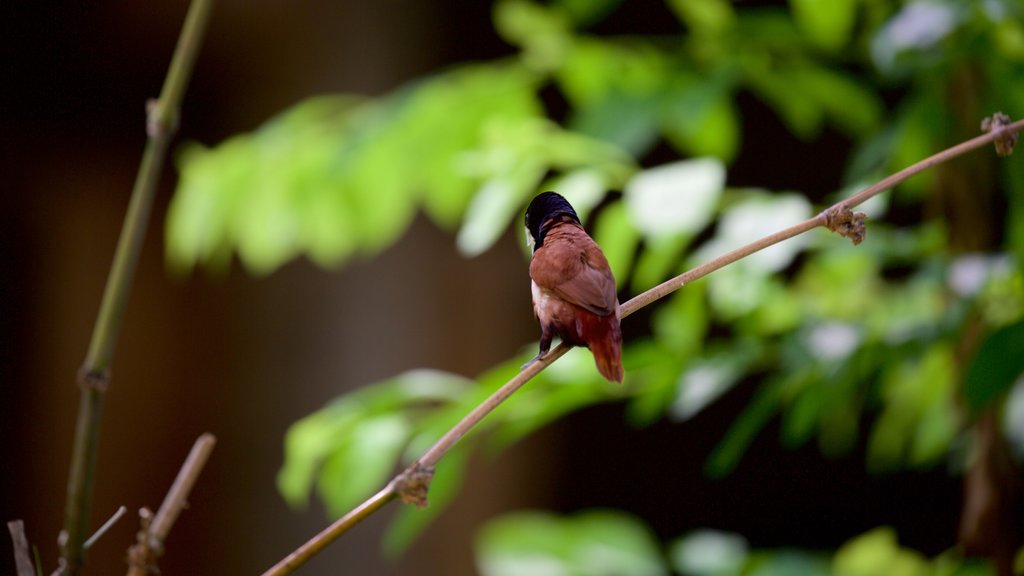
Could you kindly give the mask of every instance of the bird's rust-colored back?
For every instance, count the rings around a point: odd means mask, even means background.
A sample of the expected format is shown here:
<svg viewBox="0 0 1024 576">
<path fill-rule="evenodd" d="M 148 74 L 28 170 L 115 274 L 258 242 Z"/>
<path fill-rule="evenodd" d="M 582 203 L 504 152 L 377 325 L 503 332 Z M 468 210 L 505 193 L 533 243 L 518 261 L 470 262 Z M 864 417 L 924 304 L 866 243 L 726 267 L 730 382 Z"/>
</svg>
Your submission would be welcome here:
<svg viewBox="0 0 1024 576">
<path fill-rule="evenodd" d="M 621 337 L 615 281 L 605 257 L 597 245 L 577 223 L 570 221 L 564 221 L 548 227 L 543 245 L 535 251 L 530 267 L 530 275 L 534 284 L 534 311 L 545 333 L 555 332 L 568 344 L 585 346 L 591 349 L 600 372 L 607 379 L 618 382 L 623 380 L 623 369 L 621 363 Z"/>
</svg>

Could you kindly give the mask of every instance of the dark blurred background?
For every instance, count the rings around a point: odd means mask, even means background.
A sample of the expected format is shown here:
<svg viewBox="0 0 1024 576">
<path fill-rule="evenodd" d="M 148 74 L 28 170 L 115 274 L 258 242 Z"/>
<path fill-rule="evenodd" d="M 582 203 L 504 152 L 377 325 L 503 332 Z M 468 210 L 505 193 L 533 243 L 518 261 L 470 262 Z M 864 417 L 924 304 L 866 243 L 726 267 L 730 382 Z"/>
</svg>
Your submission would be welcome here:
<svg viewBox="0 0 1024 576">
<path fill-rule="evenodd" d="M 457 255 L 452 238 L 421 218 L 404 239 L 379 257 L 327 272 L 301 260 L 261 279 L 235 265 L 224 275 L 202 271 L 183 279 L 167 274 L 163 259 L 163 217 L 177 177 L 171 161 L 164 176 L 119 342 L 103 422 L 92 522 L 97 527 L 121 504 L 131 512 L 89 552 L 89 574 L 119 573 L 135 534 L 139 507 L 157 508 L 196 436 L 209 430 L 219 443 L 169 541 L 160 565 L 164 574 L 246 574 L 262 571 L 324 527 L 327 521 L 318 502 L 303 511 L 290 511 L 274 487 L 287 426 L 345 391 L 417 366 L 474 375 L 518 352 L 538 336 L 530 311 L 526 264 L 512 230 L 488 253 L 470 261 Z M 55 566 L 78 393 L 74 378 L 85 353 L 144 141 L 144 102 L 158 94 L 187 7 L 185 2 L 13 2 L 3 3 L 3 101 L 0 105 L 4 176 L 0 228 L 5 273 L 0 291 L 0 427 L 2 458 L 0 517 L 22 519 L 49 572 Z M 618 404 L 585 410 L 536 434 L 498 457 L 476 459 L 457 502 L 402 559 L 384 560 L 378 552 L 388 512 L 359 527 L 303 569 L 302 574 L 472 574 L 473 529 L 502 510 L 535 506 L 567 511 L 588 507 L 621 507 L 642 517 L 665 539 L 699 526 L 731 530 L 747 535 L 752 545 L 832 548 L 874 525 L 895 524 L 905 545 L 933 554 L 954 544 L 960 486 L 942 470 L 874 478 L 865 474 L 861 450 L 840 461 L 824 460 L 813 446 L 796 452 L 779 449 L 777 429 L 768 428 L 733 475 L 717 482 L 701 476 L 704 458 L 753 390 L 742 385 L 696 419 L 639 430 L 626 425 Z M 377 95 L 445 65 L 512 53 L 491 28 L 489 2 L 418 0 L 259 2 L 219 1 L 184 102 L 179 139 L 212 144 L 255 126 L 286 107 L 313 94 L 341 91 Z M 804 190 L 815 199 L 836 188 L 849 143 L 828 130 L 814 143 L 797 143 L 768 111 L 741 96 L 745 146 L 729 173 L 730 183 Z M 628 2 L 605 25 L 618 33 L 664 31 L 671 21 L 661 4 Z M 767 155 L 803 154 L 814 161 L 818 171 L 772 172 L 790 164 L 761 161 Z M 0 548 L 0 574 L 14 569 L 7 538 Z"/>
</svg>

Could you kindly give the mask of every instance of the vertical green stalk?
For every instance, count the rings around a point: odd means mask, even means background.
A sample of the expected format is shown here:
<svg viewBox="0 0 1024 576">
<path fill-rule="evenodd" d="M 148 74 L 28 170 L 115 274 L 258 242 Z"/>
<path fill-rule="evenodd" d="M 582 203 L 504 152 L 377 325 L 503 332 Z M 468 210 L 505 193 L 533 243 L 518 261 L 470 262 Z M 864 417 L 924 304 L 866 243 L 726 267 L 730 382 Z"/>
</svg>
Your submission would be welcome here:
<svg viewBox="0 0 1024 576">
<path fill-rule="evenodd" d="M 169 144 L 176 130 L 178 112 L 211 12 L 212 0 L 192 0 L 159 100 L 149 102 L 147 110 L 147 141 L 110 271 L 85 361 L 79 376 L 81 394 L 68 483 L 64 528 L 61 539 L 62 550 L 61 573 L 76 574 L 83 564 L 92 498 L 99 431 L 104 397 L 109 380 L 109 369 L 136 267 L 143 243 L 154 197 Z"/>
</svg>

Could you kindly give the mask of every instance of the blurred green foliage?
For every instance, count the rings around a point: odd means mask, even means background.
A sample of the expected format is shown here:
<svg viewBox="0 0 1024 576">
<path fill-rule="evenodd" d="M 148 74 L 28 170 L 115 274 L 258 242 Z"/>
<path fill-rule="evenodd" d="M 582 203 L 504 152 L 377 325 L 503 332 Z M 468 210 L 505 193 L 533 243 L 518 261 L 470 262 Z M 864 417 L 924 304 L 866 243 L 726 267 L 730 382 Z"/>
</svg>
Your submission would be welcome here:
<svg viewBox="0 0 1024 576">
<path fill-rule="evenodd" d="M 651 533 L 642 523 L 622 512 L 594 510 L 580 513 L 570 517 L 560 517 L 541 512 L 522 512 L 506 515 L 485 525 L 478 536 L 478 568 L 481 576 L 530 576 L 538 574 L 562 574 L 567 576 L 628 574 L 636 576 L 660 576 L 666 574 L 666 564 Z"/>
<path fill-rule="evenodd" d="M 567 576 L 637 575 L 662 576 L 677 574 L 688 576 L 940 576 L 988 576 L 995 574 L 981 562 L 965 560 L 954 549 L 929 560 L 918 552 L 900 546 L 892 528 L 881 527 L 855 537 L 845 543 L 833 554 L 793 549 L 764 550 L 751 548 L 743 537 L 737 534 L 710 530 L 691 532 L 663 547 L 641 521 L 620 511 L 591 510 L 565 517 L 543 512 L 510 513 L 489 522 L 481 530 L 476 543 L 477 568 L 481 576 L 530 576 L 538 574 L 555 574 Z"/>
<path fill-rule="evenodd" d="M 623 293 L 637 293 L 692 265 L 810 216 L 815 210 L 802 192 L 727 187 L 728 165 L 742 152 L 745 135 L 736 97 L 744 93 L 766 105 L 796 138 L 813 142 L 827 127 L 849 138 L 855 149 L 834 199 L 973 135 L 980 118 L 997 110 L 1024 116 L 1024 7 L 1016 1 L 791 0 L 787 6 L 749 8 L 723 0 L 667 0 L 663 9 L 680 23 L 677 36 L 616 38 L 588 33 L 589 27 L 622 11 L 649 9 L 634 1 L 502 0 L 494 5 L 495 28 L 519 53 L 501 61 L 464 66 L 423 79 L 379 99 L 329 95 L 299 104 L 250 134 L 239 135 L 211 149 L 191 144 L 178 156 L 182 175 L 167 221 L 167 256 L 173 269 L 227 265 L 234 253 L 249 270 L 266 274 L 300 254 L 335 267 L 358 255 L 371 255 L 399 239 L 418 209 L 456 236 L 456 246 L 467 256 L 487 251 L 539 189 L 557 189 L 571 200 L 608 256 Z M 822 232 L 807 234 L 743 260 L 673 294 L 652 311 L 650 335 L 625 345 L 626 387 L 612 389 L 599 379 L 585 351 L 574 350 L 482 424 L 490 442 L 503 446 L 570 412 L 598 402 L 626 401 L 635 422 L 690 418 L 741 382 L 757 389 L 706 464 L 710 475 L 728 475 L 766 423 L 781 418 L 781 442 L 794 448 L 815 440 L 825 456 L 841 456 L 866 437 L 869 469 L 880 472 L 941 464 L 977 413 L 1001 406 L 1009 390 L 1021 391 L 1024 303 L 1024 162 L 977 153 L 968 161 L 924 173 L 862 207 L 870 215 L 868 239 L 858 247 Z M 314 486 L 332 514 L 341 514 L 385 482 L 397 464 L 409 462 L 519 368 L 525 357 L 510 360 L 470 382 L 449 374 L 413 371 L 347 396 L 295 424 L 289 433 L 279 487 L 291 504 L 303 504 Z M 537 562 L 555 562 L 566 574 L 589 573 L 573 554 L 596 534 L 573 535 L 584 523 L 531 515 L 492 526 L 481 536 L 482 562 L 489 574 L 518 574 L 501 559 L 521 546 L 540 546 Z M 896 547 L 893 534 L 882 531 L 853 540 L 832 558 L 789 552 L 744 555 L 745 574 L 821 573 L 868 574 L 872 562 L 895 558 L 903 573 L 973 574 L 925 568 L 934 563 Z M 476 433 L 440 464 L 428 513 L 401 510 L 389 544 L 399 549 L 455 494 L 466 453 L 482 435 Z M 619 521 L 635 549 L 607 548 L 610 556 L 660 574 L 666 567 L 641 529 Z M 549 118 L 539 93 L 556 90 L 569 106 L 564 118 Z M 666 146 L 681 159 L 652 167 L 646 159 L 656 146 Z M 546 552 L 529 530 L 543 531 L 566 545 Z M 813 168 L 814 159 L 770 158 Z M 1023 446 L 1020 425 L 1007 430 Z"/>
</svg>

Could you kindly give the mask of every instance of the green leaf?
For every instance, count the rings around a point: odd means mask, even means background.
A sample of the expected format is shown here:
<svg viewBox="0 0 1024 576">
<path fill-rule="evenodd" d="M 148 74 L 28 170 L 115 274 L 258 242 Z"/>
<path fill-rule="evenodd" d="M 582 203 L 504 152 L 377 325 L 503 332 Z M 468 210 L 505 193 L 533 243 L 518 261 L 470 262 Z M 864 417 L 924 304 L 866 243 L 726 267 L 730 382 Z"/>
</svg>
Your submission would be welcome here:
<svg viewBox="0 0 1024 576">
<path fill-rule="evenodd" d="M 689 364 L 680 379 L 678 395 L 670 410 L 670 414 L 674 419 L 682 421 L 694 416 L 733 387 L 746 373 L 749 367 L 756 357 L 757 352 L 752 347 L 741 344 L 734 347 L 718 351 Z"/>
<path fill-rule="evenodd" d="M 680 573 L 693 576 L 739 576 L 742 572 L 747 556 L 748 546 L 745 539 L 737 534 L 712 530 L 699 530 L 688 534 L 672 544 L 669 556 L 674 569 Z"/>
<path fill-rule="evenodd" d="M 583 37 L 575 40 L 565 65 L 557 74 L 557 79 L 564 93 L 574 107 L 580 108 L 608 100 L 610 96 L 627 95 L 650 97 L 659 93 L 673 73 L 666 55 L 653 47 L 642 43 L 615 43 Z"/>
<path fill-rule="evenodd" d="M 674 96 L 666 107 L 666 117 L 664 121 L 664 131 L 669 141 L 678 149 L 695 156 L 712 156 L 720 159 L 724 162 L 730 162 L 738 152 L 741 136 L 739 114 L 728 92 L 721 88 L 715 87 L 713 83 L 698 81 L 687 87 L 687 92 Z"/>
<path fill-rule="evenodd" d="M 1014 455 L 1019 459 L 1024 457 L 1024 378 L 1018 380 L 1010 391 L 1003 410 L 1002 419 L 1004 433 L 1013 450 Z"/>
<path fill-rule="evenodd" d="M 631 286 L 634 292 L 641 292 L 666 280 L 679 265 L 682 259 L 683 252 L 689 242 L 690 238 L 681 234 L 659 236 L 648 239 L 636 265 Z"/>
<path fill-rule="evenodd" d="M 610 576 L 622 574 L 641 576 L 667 574 L 663 560 L 648 528 L 632 517 L 618 511 L 589 511 L 569 517 L 560 517 L 541 512 L 522 512 L 507 514 L 489 522 L 478 534 L 476 548 L 478 570 L 484 576 L 506 576 L 550 574 Z"/>
<path fill-rule="evenodd" d="M 952 350 L 946 345 L 934 344 L 919 358 L 905 359 L 889 367 L 882 375 L 882 394 L 885 405 L 872 430 L 868 445 L 868 465 L 874 471 L 894 470 L 904 463 L 920 466 L 930 465 L 945 454 L 954 435 L 952 398 L 954 364 Z M 949 422 L 936 422 L 937 418 Z"/>
<path fill-rule="evenodd" d="M 828 119 L 849 136 L 861 137 L 871 134 L 880 128 L 883 114 L 883 105 L 879 96 L 864 82 L 844 73 L 823 66 L 808 65 L 793 68 L 789 78 L 794 84 L 795 91 L 799 91 L 812 99 Z"/>
<path fill-rule="evenodd" d="M 703 345 L 709 325 L 709 317 L 706 304 L 706 283 L 698 283 L 683 287 L 670 296 L 665 303 L 655 310 L 651 322 L 653 330 L 659 344 L 675 355 L 685 358 L 699 352 Z"/>
<path fill-rule="evenodd" d="M 647 152 L 655 142 L 659 133 L 660 117 L 658 108 L 659 100 L 657 94 L 639 94 L 615 91 L 600 101 L 584 104 L 574 110 L 569 122 L 569 128 L 585 135 L 611 143 L 629 152 L 635 156 L 640 156 Z"/>
<path fill-rule="evenodd" d="M 348 508 L 344 503 L 353 501 L 354 493 L 367 494 L 394 466 L 410 432 L 408 420 L 422 403 L 450 403 L 465 396 L 472 382 L 458 375 L 429 370 L 414 370 L 355 391 L 340 398 L 292 425 L 285 438 L 285 460 L 277 479 L 278 489 L 291 506 L 301 506 L 307 503 L 310 489 L 319 474 L 326 474 L 331 478 L 320 480 L 321 494 L 336 511 Z"/>
<path fill-rule="evenodd" d="M 925 89 L 920 93 L 908 99 L 897 114 L 896 124 L 898 128 L 896 138 L 897 143 L 889 158 L 889 169 L 894 171 L 903 169 L 929 156 L 941 147 L 939 133 L 941 125 L 934 119 L 941 118 L 942 108 L 932 90 Z M 919 197 L 934 187 L 935 171 L 926 170 L 910 178 L 899 185 L 897 198 L 902 196 L 905 200 L 908 194 Z"/>
<path fill-rule="evenodd" d="M 318 482 L 318 492 L 327 506 L 328 512 L 332 517 L 340 517 L 384 485 L 395 465 L 409 435 L 410 425 L 404 416 L 392 414 L 366 420 L 351 428 L 346 438 L 323 463 Z"/>
<path fill-rule="evenodd" d="M 732 26 L 736 18 L 734 11 L 730 2 L 723 0 L 669 0 L 669 6 L 681 21 L 685 23 L 694 33 L 715 35 L 722 33 Z"/>
<path fill-rule="evenodd" d="M 607 191 L 608 187 L 605 175 L 600 171 L 594 168 L 580 168 L 559 176 L 544 185 L 543 189 L 556 191 L 568 200 L 573 207 L 581 221 L 586 222 L 591 210 L 601 202 Z"/>
<path fill-rule="evenodd" d="M 637 230 L 632 223 L 624 203 L 620 201 L 613 201 L 600 212 L 594 225 L 593 238 L 602 249 L 616 278 L 621 283 L 629 274 L 640 238 Z"/>
<path fill-rule="evenodd" d="M 1024 61 L 1024 29 L 1019 22 L 1011 17 L 1008 17 L 997 23 L 994 32 L 994 36 L 995 44 L 1000 54 L 1008 60 L 1019 62 Z"/>
<path fill-rule="evenodd" d="M 764 383 L 739 416 L 735 419 L 725 436 L 714 449 L 708 459 L 705 468 L 709 475 L 716 478 L 725 476 L 734 470 L 743 454 L 759 433 L 777 411 L 780 401 L 778 382 Z"/>
<path fill-rule="evenodd" d="M 494 25 L 500 35 L 511 44 L 521 46 L 527 63 L 536 69 L 545 70 L 556 68 L 560 66 L 565 56 L 569 41 L 569 20 L 565 10 L 560 6 L 546 6 L 525 0 L 503 0 L 495 3 L 494 16 Z"/>
<path fill-rule="evenodd" d="M 1004 164 L 1003 176 L 1002 180 L 1007 188 L 1007 200 L 1009 207 L 1006 226 L 1008 239 L 1007 244 L 1008 248 L 1014 255 L 1018 262 L 1024 262 L 1024 162 L 1017 161 Z M 1024 93 L 1024 86 L 1020 89 Z"/>
<path fill-rule="evenodd" d="M 823 555 L 797 550 L 784 549 L 776 551 L 758 551 L 751 554 L 747 570 L 743 576 L 834 576 L 829 568 L 829 562 Z"/>
<path fill-rule="evenodd" d="M 879 262 L 864 250 L 857 250 L 847 245 L 837 245 L 833 249 L 815 254 L 799 272 L 794 286 L 803 303 L 804 308 L 816 316 L 838 321 L 863 319 L 865 310 L 875 310 L 884 286 L 879 277 Z"/>
<path fill-rule="evenodd" d="M 792 330 L 798 326 L 809 311 L 790 285 L 783 284 L 779 278 L 770 275 L 760 287 L 759 304 L 751 316 L 751 327 L 756 335 L 766 336 L 781 334 Z"/>
<path fill-rule="evenodd" d="M 657 139 L 661 117 L 661 108 L 666 86 L 674 73 L 664 53 L 644 44 L 616 44 L 594 40 L 577 40 L 573 45 L 565 64 L 557 73 L 558 82 L 572 106 L 568 125 L 574 131 L 615 144 L 636 156 L 646 151 Z"/>
<path fill-rule="evenodd" d="M 702 158 L 671 163 L 642 171 L 628 181 L 624 190 L 624 198 L 632 220 L 636 227 L 649 237 L 659 237 L 683 234 L 695 235 L 707 225 L 711 218 L 725 183 L 725 168 L 718 159 Z"/>
<path fill-rule="evenodd" d="M 830 52 L 837 52 L 848 44 L 855 21 L 857 0 L 790 0 L 790 5 L 797 25 L 803 34 L 817 46 Z"/>
<path fill-rule="evenodd" d="M 473 256 L 489 248 L 506 229 L 513 216 L 518 214 L 527 197 L 536 190 L 545 172 L 554 168 L 571 170 L 576 179 L 564 181 L 577 187 L 566 191 L 571 196 L 580 196 L 581 207 L 587 210 L 599 201 L 607 182 L 622 178 L 622 174 L 631 170 L 628 157 L 621 150 L 590 138 L 567 132 L 546 120 L 495 124 L 490 127 L 487 140 L 481 148 L 464 156 L 463 163 L 476 174 L 488 178 L 482 189 L 473 199 L 457 238 L 457 244 L 463 254 Z"/>
<path fill-rule="evenodd" d="M 908 3 L 892 15 L 890 19 L 881 26 L 877 27 L 871 40 L 870 51 L 873 62 L 883 73 L 898 75 L 920 66 L 930 66 L 934 59 L 934 55 L 946 38 L 952 35 L 966 18 L 969 11 L 958 2 L 929 1 Z"/>
<path fill-rule="evenodd" d="M 483 147 L 494 127 L 534 123 L 541 116 L 542 110 L 534 92 L 537 79 L 532 73 L 517 66 L 502 65 L 498 66 L 473 66 L 440 75 L 414 88 L 404 104 L 403 116 L 392 125 L 395 148 L 380 156 L 380 163 L 365 166 L 367 178 L 378 178 L 390 175 L 401 186 L 412 191 L 421 191 L 425 211 L 441 226 L 447 229 L 454 228 L 477 188 L 479 174 L 465 163 L 466 153 Z M 365 198 L 372 199 L 380 192 L 371 187 L 374 182 L 366 181 Z"/>
<path fill-rule="evenodd" d="M 457 236 L 456 243 L 461 253 L 467 256 L 476 256 L 487 250 L 506 230 L 512 217 L 517 214 L 526 196 L 543 174 L 539 166 L 530 166 L 522 174 L 496 178 L 486 183 L 474 198 L 467 211 L 464 223 Z"/>
<path fill-rule="evenodd" d="M 660 346 L 658 342 L 652 339 L 629 343 L 623 350 L 623 362 L 635 392 L 627 407 L 627 421 L 637 426 L 650 425 L 659 420 L 677 396 L 679 374 L 689 357 L 669 348 Z"/>
<path fill-rule="evenodd" d="M 928 564 L 919 553 L 900 548 L 897 542 L 895 533 L 891 528 L 883 527 L 868 532 L 844 544 L 836 553 L 832 565 L 834 576 L 874 576 L 878 574 L 884 574 L 896 576 L 925 576 L 932 573 Z"/>
<path fill-rule="evenodd" d="M 277 482 L 278 489 L 289 504 L 294 507 L 307 505 L 309 491 L 324 460 L 346 436 L 359 417 L 358 410 L 353 402 L 338 402 L 295 423 L 290 427 L 285 439 L 285 464 L 278 473 Z"/>
<path fill-rule="evenodd" d="M 751 58 L 744 69 L 745 78 L 752 91 L 778 114 L 789 130 L 797 137 L 808 141 L 819 133 L 824 119 L 824 112 L 820 101 L 812 95 L 793 88 L 798 84 L 794 79 L 793 67 L 774 69 L 764 58 Z"/>
<path fill-rule="evenodd" d="M 826 390 L 830 383 L 822 380 L 820 372 L 813 365 L 784 376 L 783 386 L 795 394 L 795 398 L 783 413 L 781 432 L 781 437 L 783 444 L 791 448 L 800 446 L 808 440 L 814 433 L 821 418 L 822 406 L 825 400 Z"/>
<path fill-rule="evenodd" d="M 657 543 L 650 530 L 638 520 L 619 511 L 599 511 L 595 510 L 576 514 L 572 536 L 573 564 L 579 566 L 581 574 L 604 574 L 608 575 L 629 574 L 633 576 L 654 576 L 667 575 L 667 571 Z"/>
<path fill-rule="evenodd" d="M 987 336 L 981 344 L 967 368 L 964 386 L 964 393 L 971 410 L 976 413 L 981 411 L 995 399 L 1010 389 L 1024 371 L 1024 354 L 1020 354 L 1024 347 L 1024 319 L 999 329 Z"/>
<path fill-rule="evenodd" d="M 490 369 L 479 376 L 473 385 L 463 390 L 459 397 L 449 404 L 424 415 L 417 425 L 417 432 L 410 441 L 404 459 L 411 462 L 416 459 L 439 440 L 446 432 L 452 428 L 471 410 L 483 402 L 500 387 L 517 374 L 528 357 L 525 351 L 521 357 L 510 359 Z M 487 418 L 476 427 L 477 433 L 494 425 L 495 418 Z"/>
<path fill-rule="evenodd" d="M 169 205 L 165 231 L 167 260 L 172 270 L 183 273 L 198 264 L 226 264 L 230 253 L 226 248 L 231 233 L 229 215 L 235 211 L 252 158 L 252 152 L 244 139 L 236 137 L 221 145 L 218 156 L 213 155 L 210 150 L 197 144 L 185 144 L 177 158 L 181 174 L 179 186 Z"/>
<path fill-rule="evenodd" d="M 799 138 L 808 139 L 817 135 L 824 120 L 828 119 L 846 133 L 855 136 L 865 136 L 877 130 L 881 125 L 883 106 L 880 97 L 865 84 L 848 75 L 808 61 L 785 61 L 775 64 L 756 57 L 745 60 L 745 77 L 756 94 L 776 111 L 792 132 Z"/>
<path fill-rule="evenodd" d="M 709 287 L 708 292 L 710 306 L 719 319 L 727 321 L 737 321 L 752 314 L 758 309 L 764 306 L 762 299 L 768 292 L 767 287 L 771 278 L 746 266 L 737 266 L 741 261 L 717 271 L 708 280 Z"/>
<path fill-rule="evenodd" d="M 715 237 L 700 248 L 693 257 L 699 261 L 705 261 L 752 242 L 786 227 L 794 225 L 810 217 L 812 210 L 809 202 L 801 195 L 790 193 L 770 193 L 760 190 L 746 190 L 739 200 L 730 205 L 719 220 Z M 769 247 L 734 263 L 730 267 L 743 269 L 758 275 L 765 275 L 777 272 L 787 267 L 796 255 L 804 249 L 810 241 L 806 234 Z"/>
<path fill-rule="evenodd" d="M 586 26 L 599 21 L 621 4 L 623 0 L 556 0 L 555 4 L 563 8 L 576 24 L 582 26 Z"/>
<path fill-rule="evenodd" d="M 491 424 L 496 426 L 491 445 L 498 449 L 504 448 L 541 427 L 583 407 L 621 397 L 621 390 L 610 386 L 596 370 L 591 352 L 583 348 L 574 347 L 556 364 L 551 366 L 540 375 L 526 388 L 519 391 L 514 399 L 505 405 L 501 413 Z"/>
<path fill-rule="evenodd" d="M 568 543 L 562 523 L 549 514 L 541 512 L 519 512 L 514 514 L 506 514 L 487 523 L 478 533 L 476 545 L 477 566 L 482 576 L 511 576 L 539 574 L 570 574 L 564 557 Z"/>
</svg>

